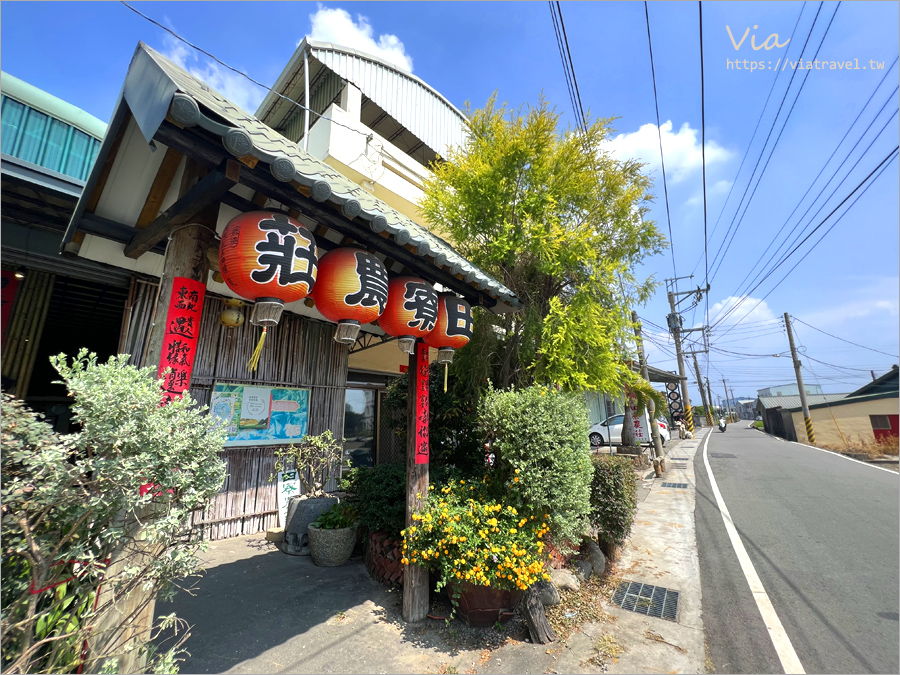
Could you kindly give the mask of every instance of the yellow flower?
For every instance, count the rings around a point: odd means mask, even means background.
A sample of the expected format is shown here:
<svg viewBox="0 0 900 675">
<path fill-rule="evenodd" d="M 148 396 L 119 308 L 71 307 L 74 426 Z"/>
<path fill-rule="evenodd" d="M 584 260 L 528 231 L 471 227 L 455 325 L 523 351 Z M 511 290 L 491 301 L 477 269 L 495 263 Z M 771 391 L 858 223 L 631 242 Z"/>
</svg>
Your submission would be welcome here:
<svg viewBox="0 0 900 675">
<path fill-rule="evenodd" d="M 515 469 L 515 473 L 517 474 L 521 472 L 520 471 L 517 467 L 517 469 Z"/>
<path fill-rule="evenodd" d="M 519 478 L 517 476 L 514 478 L 514 482 L 518 483 L 519 482 Z"/>
</svg>

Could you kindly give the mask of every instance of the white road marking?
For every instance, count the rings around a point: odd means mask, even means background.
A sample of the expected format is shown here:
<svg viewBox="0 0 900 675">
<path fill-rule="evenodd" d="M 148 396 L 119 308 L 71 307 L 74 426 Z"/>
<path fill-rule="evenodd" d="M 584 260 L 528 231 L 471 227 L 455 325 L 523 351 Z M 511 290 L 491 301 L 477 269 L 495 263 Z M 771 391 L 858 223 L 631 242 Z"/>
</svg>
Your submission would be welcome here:
<svg viewBox="0 0 900 675">
<path fill-rule="evenodd" d="M 825 449 L 797 442 L 787 441 L 793 444 L 809 449 L 813 449 L 825 452 L 830 455 L 848 460 L 866 466 L 888 472 L 894 475 L 898 475 L 898 472 L 866 462 L 860 461 L 842 454 L 825 450 Z"/>
<path fill-rule="evenodd" d="M 805 674 L 804 669 L 762 583 L 744 546 L 720 492 L 708 460 L 708 441 L 711 434 L 707 433 L 704 439 L 703 458 L 711 486 L 727 532 L 753 596 L 785 673 L 790 674 Z"/>
</svg>

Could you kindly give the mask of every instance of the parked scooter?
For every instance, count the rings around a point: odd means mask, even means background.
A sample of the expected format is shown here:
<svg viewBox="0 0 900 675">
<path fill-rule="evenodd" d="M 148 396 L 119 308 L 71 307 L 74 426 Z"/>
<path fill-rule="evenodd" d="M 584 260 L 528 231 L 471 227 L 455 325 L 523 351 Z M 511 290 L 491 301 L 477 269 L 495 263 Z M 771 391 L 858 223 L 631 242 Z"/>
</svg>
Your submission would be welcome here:
<svg viewBox="0 0 900 675">
<path fill-rule="evenodd" d="M 720 418 L 718 425 L 719 431 L 721 432 L 725 432 L 727 424 L 724 418 Z"/>
</svg>

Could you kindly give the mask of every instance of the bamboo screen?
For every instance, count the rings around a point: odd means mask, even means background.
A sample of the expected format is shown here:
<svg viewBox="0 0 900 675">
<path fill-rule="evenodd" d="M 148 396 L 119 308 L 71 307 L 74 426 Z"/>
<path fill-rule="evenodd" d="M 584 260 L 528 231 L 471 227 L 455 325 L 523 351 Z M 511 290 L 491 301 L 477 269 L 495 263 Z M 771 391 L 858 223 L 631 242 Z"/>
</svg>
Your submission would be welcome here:
<svg viewBox="0 0 900 675">
<path fill-rule="evenodd" d="M 191 395 L 202 405 L 209 405 L 214 383 L 256 384 L 266 386 L 304 387 L 310 389 L 308 434 L 318 434 L 330 428 L 336 438 L 343 438 L 344 412 L 348 350 L 333 340 L 334 327 L 284 312 L 277 327 L 270 328 L 257 371 L 251 374 L 245 366 L 257 343 L 261 329 L 246 322 L 240 328 L 227 328 L 221 325 L 218 318 L 224 307 L 223 299 L 208 295 L 205 301 L 197 352 L 192 375 Z M 208 510 L 194 515 L 192 525 L 204 529 L 204 537 L 214 540 L 264 531 L 277 525 L 276 484 L 268 481 L 274 470 L 274 452 L 279 446 L 226 448 L 220 455 L 227 463 L 228 476 L 224 487 Z M 134 349 L 132 363 L 143 357 L 156 294 L 155 288 L 137 288 L 132 293 L 134 311 L 125 313 L 128 325 L 123 344 Z M 326 485 L 326 490 L 337 490 L 336 480 Z M 245 316 L 249 316 L 249 307 L 244 307 Z"/>
</svg>

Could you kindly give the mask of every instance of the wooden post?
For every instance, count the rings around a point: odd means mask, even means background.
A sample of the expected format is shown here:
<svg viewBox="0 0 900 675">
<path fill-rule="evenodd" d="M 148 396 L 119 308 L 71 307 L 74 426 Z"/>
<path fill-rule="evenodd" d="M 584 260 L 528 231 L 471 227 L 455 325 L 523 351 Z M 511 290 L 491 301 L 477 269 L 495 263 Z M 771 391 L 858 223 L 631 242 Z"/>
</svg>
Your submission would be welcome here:
<svg viewBox="0 0 900 675">
<path fill-rule="evenodd" d="M 209 270 L 208 249 L 214 244 L 215 226 L 219 205 L 215 202 L 205 207 L 191 222 L 171 234 L 167 247 L 165 262 L 154 312 L 154 322 L 143 365 L 159 366 L 161 360 L 168 312 L 175 278 L 184 277 L 206 284 Z M 104 608 L 96 619 L 93 638 L 89 647 L 89 659 L 98 659 L 104 654 L 123 652 L 129 643 L 146 641 L 151 634 L 155 609 L 155 590 L 145 591 L 139 587 L 119 595 L 113 586 L 108 585 L 101 590 Z M 158 553 L 153 547 L 146 544 L 140 526 L 140 519 L 127 522 L 126 526 L 135 530 L 134 541 L 114 553 L 110 563 L 110 570 L 117 570 L 129 565 L 146 564 L 146 559 Z M 135 651 L 128 651 L 119 663 L 119 672 L 141 672 L 146 664 L 146 655 Z M 188 158 L 178 196 L 183 196 L 202 175 L 202 168 Z"/>
<path fill-rule="evenodd" d="M 161 278 L 150 338 L 143 365 L 155 366 L 159 364 L 165 329 L 165 321 L 175 277 L 186 277 L 206 284 L 209 270 L 209 263 L 207 252 L 214 244 L 216 220 L 220 204 L 214 203 L 199 213 L 190 224 L 186 225 L 172 233 L 167 246 L 165 264 Z M 178 196 L 184 196 L 200 176 L 201 168 L 188 158 Z"/>
<path fill-rule="evenodd" d="M 428 468 L 429 378 L 429 365 L 428 346 L 421 342 L 416 342 L 414 353 L 409 356 L 408 378 L 407 447 L 407 477 L 406 528 L 413 524 L 412 515 L 420 510 L 428 496 L 429 473 Z M 409 564 L 405 570 L 402 603 L 402 616 L 406 622 L 418 622 L 426 619 L 429 607 L 429 577 L 427 569 L 419 565 Z"/>
</svg>

